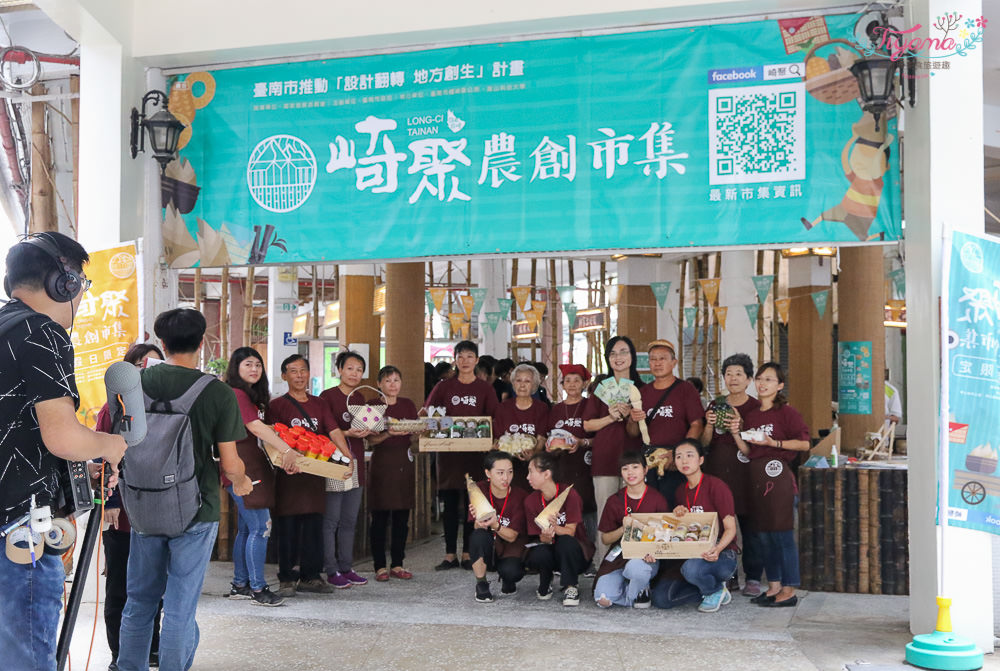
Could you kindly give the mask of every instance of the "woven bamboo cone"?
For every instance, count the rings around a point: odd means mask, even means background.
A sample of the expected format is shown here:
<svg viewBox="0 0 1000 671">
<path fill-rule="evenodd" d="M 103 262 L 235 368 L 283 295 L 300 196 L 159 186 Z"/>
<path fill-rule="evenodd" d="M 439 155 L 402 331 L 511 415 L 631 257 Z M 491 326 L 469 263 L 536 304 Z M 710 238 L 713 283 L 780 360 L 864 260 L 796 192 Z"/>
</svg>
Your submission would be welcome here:
<svg viewBox="0 0 1000 671">
<path fill-rule="evenodd" d="M 573 485 L 571 484 L 561 492 L 550 502 L 546 505 L 534 520 L 540 529 L 546 530 L 551 526 L 548 519 L 551 516 L 557 515 L 561 509 Z"/>
<path fill-rule="evenodd" d="M 870 569 L 869 560 L 869 470 L 858 470 L 858 497 L 859 557 L 858 593 L 869 593 L 869 573 Z"/>
<path fill-rule="evenodd" d="M 869 492 L 868 506 L 869 510 L 869 536 L 870 558 L 871 565 L 869 574 L 870 592 L 876 594 L 882 594 L 881 567 L 880 536 L 880 521 L 879 517 L 880 503 L 878 473 L 874 472 L 870 475 L 868 484 Z"/>
<path fill-rule="evenodd" d="M 642 405 L 641 394 L 638 388 L 634 385 L 629 385 L 629 396 L 632 407 L 638 410 L 642 410 Z M 650 439 L 648 431 L 648 427 L 645 419 L 638 421 L 640 431 L 644 445 L 650 445 Z"/>
<path fill-rule="evenodd" d="M 481 522 L 490 518 L 496 515 L 496 511 L 481 490 L 468 474 L 465 474 L 466 484 L 470 503 L 474 510 L 477 521 Z"/>
<path fill-rule="evenodd" d="M 844 545 L 845 541 L 844 534 L 844 500 L 845 469 L 836 469 L 835 476 L 833 504 L 834 526 L 833 532 L 834 544 L 834 592 L 845 592 L 845 577 L 844 570 L 845 560 Z"/>
</svg>

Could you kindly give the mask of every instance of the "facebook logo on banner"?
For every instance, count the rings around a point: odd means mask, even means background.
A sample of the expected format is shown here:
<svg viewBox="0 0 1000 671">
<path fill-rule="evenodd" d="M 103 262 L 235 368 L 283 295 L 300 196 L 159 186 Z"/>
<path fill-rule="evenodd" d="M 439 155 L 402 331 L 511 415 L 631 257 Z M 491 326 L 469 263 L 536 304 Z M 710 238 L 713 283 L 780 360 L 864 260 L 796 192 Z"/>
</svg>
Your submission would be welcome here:
<svg viewBox="0 0 1000 671">
<path fill-rule="evenodd" d="M 760 66 L 754 67 L 746 67 L 715 69 L 708 71 L 708 80 L 709 84 L 719 83 L 732 84 L 730 83 L 749 82 L 757 83 L 763 81 L 763 72 Z"/>
</svg>

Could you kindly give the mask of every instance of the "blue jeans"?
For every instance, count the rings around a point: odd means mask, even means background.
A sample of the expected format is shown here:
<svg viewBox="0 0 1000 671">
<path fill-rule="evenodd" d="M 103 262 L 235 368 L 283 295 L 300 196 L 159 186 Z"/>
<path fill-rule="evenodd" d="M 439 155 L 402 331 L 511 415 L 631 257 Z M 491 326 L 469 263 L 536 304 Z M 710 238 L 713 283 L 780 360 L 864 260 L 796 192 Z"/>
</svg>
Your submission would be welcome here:
<svg viewBox="0 0 1000 671">
<path fill-rule="evenodd" d="M 720 590 L 736 570 L 736 550 L 728 549 L 722 551 L 716 561 L 711 562 L 701 558 L 687 559 L 681 567 L 681 572 L 686 581 L 698 589 L 703 598 Z"/>
<path fill-rule="evenodd" d="M 662 609 L 668 609 L 689 603 L 701 601 L 701 596 L 697 588 L 684 580 L 661 578 L 655 582 L 650 591 L 651 602 L 652 606 Z"/>
<path fill-rule="evenodd" d="M 634 558 L 627 561 L 624 568 L 601 576 L 596 582 L 594 588 L 595 603 L 604 595 L 615 605 L 627 607 L 631 607 L 639 593 L 649 588 L 650 582 L 658 570 L 659 562 L 648 563 L 641 559 Z"/>
<path fill-rule="evenodd" d="M 784 586 L 799 586 L 801 582 L 800 577 L 799 559 L 794 530 L 785 531 L 759 532 L 758 536 L 764 555 L 764 567 L 768 581 L 780 582 Z"/>
<path fill-rule="evenodd" d="M 194 618 L 207 567 L 218 529 L 218 522 L 195 522 L 183 534 L 175 538 L 145 535 L 132 531 L 127 584 L 128 598 L 122 619 L 118 664 L 121 671 L 144 671 L 148 668 L 153 622 L 159 601 L 163 599 L 163 609 L 159 651 L 160 666 L 166 671 L 185 671 L 191 667 L 200 635 Z"/>
<path fill-rule="evenodd" d="M 3 596 L 3 606 L 0 610 L 0 650 L 2 654 L 4 671 L 53 671 L 56 667 L 56 649 L 65 575 L 61 557 L 45 553 L 38 558 L 34 567 L 30 564 L 15 564 L 0 551 L 0 592 Z"/>
<path fill-rule="evenodd" d="M 247 509 L 244 505 L 242 497 L 234 494 L 232 486 L 226 487 L 238 508 L 238 529 L 233 548 L 234 576 L 233 581 L 235 585 L 249 585 L 253 591 L 260 591 L 267 585 L 264 575 L 267 544 L 271 529 L 269 509 Z"/>
</svg>

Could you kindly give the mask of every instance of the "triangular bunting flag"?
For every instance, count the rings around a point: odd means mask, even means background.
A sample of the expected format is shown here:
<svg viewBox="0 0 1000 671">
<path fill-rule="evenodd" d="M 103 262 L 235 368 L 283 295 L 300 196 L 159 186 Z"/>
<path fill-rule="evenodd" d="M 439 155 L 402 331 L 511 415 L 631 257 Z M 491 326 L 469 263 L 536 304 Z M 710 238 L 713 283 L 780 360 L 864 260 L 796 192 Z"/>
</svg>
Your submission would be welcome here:
<svg viewBox="0 0 1000 671">
<path fill-rule="evenodd" d="M 557 290 L 560 296 L 561 302 L 565 305 L 574 302 L 575 286 L 567 285 L 557 286 Z"/>
<path fill-rule="evenodd" d="M 757 292 L 758 298 L 760 303 L 763 304 L 767 299 L 774 281 L 774 275 L 760 275 L 752 277 L 752 280 Z"/>
<path fill-rule="evenodd" d="M 756 328 L 756 324 L 758 319 L 759 314 L 760 304 L 755 303 L 753 304 L 748 304 L 744 306 L 748 317 L 750 322 L 751 328 Z"/>
<path fill-rule="evenodd" d="M 465 316 L 466 320 L 471 320 L 473 309 L 475 303 L 475 299 L 470 295 L 460 295 L 460 298 Z"/>
<path fill-rule="evenodd" d="M 829 295 L 829 289 L 811 293 L 814 304 L 820 319 L 823 319 L 827 307 Z"/>
<path fill-rule="evenodd" d="M 448 317 L 451 329 L 452 336 L 454 337 L 459 335 L 461 331 L 461 327 L 464 321 L 464 313 L 449 313 Z"/>
<path fill-rule="evenodd" d="M 467 322 L 463 322 L 460 328 L 461 338 L 463 340 L 468 340 L 470 337 L 471 323 Z"/>
<path fill-rule="evenodd" d="M 435 307 L 439 313 L 444 314 L 443 311 L 445 308 L 445 299 L 447 295 L 447 289 L 443 288 L 432 288 L 429 290 Z"/>
<path fill-rule="evenodd" d="M 722 329 L 725 330 L 726 326 L 726 322 L 728 310 L 728 307 L 723 306 L 719 307 L 714 307 L 713 310 L 717 321 Z"/>
<path fill-rule="evenodd" d="M 568 324 L 570 331 L 575 327 L 576 315 L 578 310 L 578 306 L 575 303 L 571 302 L 564 305 L 564 310 L 567 316 Z"/>
<path fill-rule="evenodd" d="M 905 295 L 905 271 L 903 268 L 899 268 L 890 272 L 889 277 L 897 294 L 901 296 Z"/>
<path fill-rule="evenodd" d="M 529 311 L 525 313 L 529 318 L 533 317 L 537 326 L 541 327 L 543 323 L 544 305 L 539 302 L 535 302 L 533 308 Z"/>
<path fill-rule="evenodd" d="M 720 283 L 720 279 L 716 278 L 712 278 L 708 279 L 702 279 L 698 280 L 709 304 L 714 305 L 718 296 L 718 294 Z"/>
<path fill-rule="evenodd" d="M 683 310 L 684 316 L 687 323 L 688 327 L 693 327 L 697 314 L 697 307 L 685 307 Z"/>
<path fill-rule="evenodd" d="M 511 291 L 522 313 L 527 310 L 527 304 L 532 292 L 532 287 L 528 286 L 520 286 L 518 287 L 512 287 Z"/>
<path fill-rule="evenodd" d="M 505 298 L 497 298 L 498 310 L 502 313 L 502 318 L 506 320 L 510 318 L 510 314 L 513 303 L 513 299 Z"/>
<path fill-rule="evenodd" d="M 791 298 L 783 298 L 781 299 L 776 299 L 775 303 L 781 322 L 786 324 L 788 323 Z"/>
<path fill-rule="evenodd" d="M 488 289 L 484 287 L 476 287 L 470 289 L 470 294 L 474 299 L 474 303 L 472 311 L 477 314 L 481 311 L 488 293 Z"/>
<path fill-rule="evenodd" d="M 532 304 L 531 311 L 537 312 L 539 315 L 543 315 L 545 313 L 547 305 L 546 301 L 534 300 L 533 299 Z"/>
<path fill-rule="evenodd" d="M 665 282 L 652 282 L 650 285 L 660 309 L 663 309 L 670 290 L 671 282 L 667 281 Z"/>
<path fill-rule="evenodd" d="M 435 308 L 433 299 L 429 291 L 425 291 L 425 297 L 427 308 L 427 313 L 429 316 L 433 316 L 434 310 Z"/>
<path fill-rule="evenodd" d="M 494 333 L 503 315 L 501 312 L 486 312 L 485 314 L 487 327 Z"/>
</svg>

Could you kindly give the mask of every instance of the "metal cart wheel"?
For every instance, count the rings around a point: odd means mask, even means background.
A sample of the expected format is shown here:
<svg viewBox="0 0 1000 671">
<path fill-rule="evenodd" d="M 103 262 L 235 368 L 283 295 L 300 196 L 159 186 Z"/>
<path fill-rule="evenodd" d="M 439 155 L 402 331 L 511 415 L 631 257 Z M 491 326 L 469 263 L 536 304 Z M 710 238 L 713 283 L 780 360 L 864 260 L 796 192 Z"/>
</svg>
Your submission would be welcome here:
<svg viewBox="0 0 1000 671">
<path fill-rule="evenodd" d="M 968 505 L 977 505 L 985 499 L 986 495 L 986 491 L 983 485 L 975 481 L 969 481 L 961 488 L 961 497 Z"/>
</svg>

